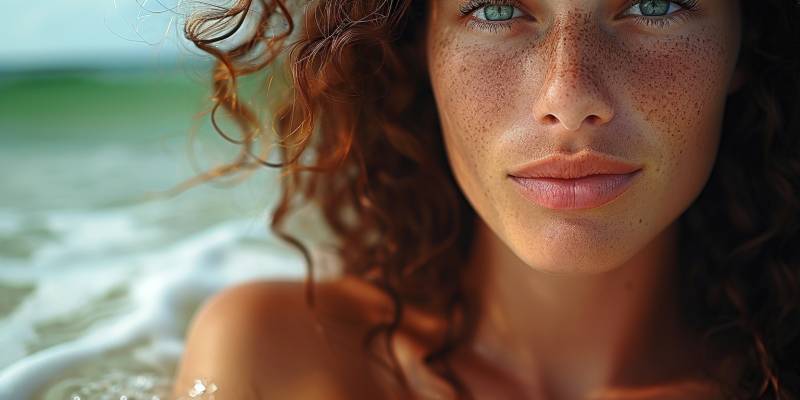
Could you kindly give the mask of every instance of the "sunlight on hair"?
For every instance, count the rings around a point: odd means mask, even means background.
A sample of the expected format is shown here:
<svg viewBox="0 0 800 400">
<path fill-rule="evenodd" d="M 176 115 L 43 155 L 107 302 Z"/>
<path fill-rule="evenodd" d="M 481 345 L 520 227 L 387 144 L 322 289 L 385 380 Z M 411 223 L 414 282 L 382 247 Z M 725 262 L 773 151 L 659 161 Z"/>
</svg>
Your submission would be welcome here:
<svg viewBox="0 0 800 400">
<path fill-rule="evenodd" d="M 189 41 L 185 38 L 183 28 L 187 21 L 194 15 L 206 11 L 210 8 L 214 10 L 227 9 L 236 4 L 235 0 L 215 1 L 181 0 L 106 0 L 107 9 L 103 23 L 108 31 L 122 40 L 156 48 L 160 52 L 166 49 L 177 48 L 181 56 L 190 55 L 208 61 L 208 55 L 199 50 Z M 244 22 L 245 26 L 251 25 L 258 11 L 254 9 Z M 236 37 L 232 37 L 230 42 L 237 42 Z M 245 34 L 240 32 L 237 37 Z"/>
<path fill-rule="evenodd" d="M 163 46 L 174 34 L 178 39 L 180 31 L 176 26 L 185 14 L 183 10 L 184 0 L 158 0 L 154 1 L 144 0 L 109 0 L 111 9 L 103 22 L 112 33 L 124 40 L 141 43 L 151 46 Z"/>
</svg>

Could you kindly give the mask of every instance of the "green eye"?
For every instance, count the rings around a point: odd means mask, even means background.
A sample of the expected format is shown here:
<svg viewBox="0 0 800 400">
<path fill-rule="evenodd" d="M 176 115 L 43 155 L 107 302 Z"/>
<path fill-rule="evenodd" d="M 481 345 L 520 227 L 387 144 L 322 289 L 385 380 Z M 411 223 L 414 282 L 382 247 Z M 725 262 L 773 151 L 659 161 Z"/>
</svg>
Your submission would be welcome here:
<svg viewBox="0 0 800 400">
<path fill-rule="evenodd" d="M 684 19 L 693 13 L 699 0 L 640 0 L 629 7 L 627 15 L 633 17 L 636 22 L 650 26 L 657 26 L 663 29 L 676 21 Z"/>
<path fill-rule="evenodd" d="M 505 5 L 488 5 L 483 8 L 484 15 L 488 21 L 501 21 L 510 19 L 513 16 L 514 8 L 513 6 Z"/>
<path fill-rule="evenodd" d="M 639 10 L 644 16 L 662 16 L 666 14 L 669 10 L 672 2 L 667 0 L 643 0 L 638 4 Z"/>
</svg>

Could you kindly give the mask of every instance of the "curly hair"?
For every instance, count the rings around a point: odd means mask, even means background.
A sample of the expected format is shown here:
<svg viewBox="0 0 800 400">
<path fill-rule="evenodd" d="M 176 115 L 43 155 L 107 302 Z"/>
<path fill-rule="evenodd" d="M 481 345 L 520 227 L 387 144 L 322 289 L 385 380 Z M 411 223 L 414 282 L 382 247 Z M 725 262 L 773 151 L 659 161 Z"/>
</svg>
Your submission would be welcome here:
<svg viewBox="0 0 800 400">
<path fill-rule="evenodd" d="M 459 189 L 447 163 L 433 96 L 420 45 L 426 20 L 423 0 L 312 0 L 290 5 L 284 0 L 235 0 L 230 7 L 204 7 L 191 13 L 184 27 L 185 37 L 214 58 L 211 120 L 220 135 L 241 148 L 234 161 L 195 177 L 188 185 L 265 166 L 281 169 L 281 196 L 271 217 L 270 229 L 301 252 L 307 264 L 306 293 L 308 305 L 314 307 L 313 262 L 307 245 L 285 231 L 285 220 L 303 204 L 316 204 L 338 241 L 336 250 L 345 272 L 377 286 L 393 300 L 393 320 L 372 326 L 362 343 L 369 350 L 376 339 L 384 337 L 390 363 L 375 355 L 375 362 L 391 370 L 407 390 L 407 384 L 391 347 L 391 337 L 401 324 L 406 304 L 420 307 L 443 316 L 448 329 L 423 360 L 464 398 L 472 396 L 448 364 L 448 355 L 473 332 L 478 307 L 465 295 L 462 279 L 476 215 Z M 727 101 L 720 150 L 709 181 L 698 198 L 681 217 L 680 264 L 685 315 L 716 355 L 742 354 L 746 362 L 735 387 L 727 388 L 731 399 L 795 399 L 800 397 L 800 106 L 800 50 L 795 39 L 800 37 L 800 4 L 794 0 L 742 1 L 744 20 L 740 60 L 749 77 Z M 268 70 L 289 73 L 287 89 L 275 96 L 274 131 L 282 162 L 268 162 L 265 128 L 254 110 L 239 100 L 239 78 Z M 215 118 L 220 108 L 232 116 L 241 133 L 236 137 L 223 131 Z M 242 36 L 234 46 L 223 47 L 237 35 Z M 304 17 L 302 23 L 292 18 L 293 11 Z"/>
</svg>

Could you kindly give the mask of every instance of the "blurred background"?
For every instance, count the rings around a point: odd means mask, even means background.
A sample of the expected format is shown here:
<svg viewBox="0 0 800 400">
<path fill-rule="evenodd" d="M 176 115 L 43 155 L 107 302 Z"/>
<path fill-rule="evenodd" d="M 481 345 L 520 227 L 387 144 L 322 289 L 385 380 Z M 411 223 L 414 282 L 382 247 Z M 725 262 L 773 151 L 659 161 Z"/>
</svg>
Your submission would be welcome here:
<svg viewBox="0 0 800 400">
<path fill-rule="evenodd" d="M 203 171 L 233 158 L 238 148 L 220 138 L 210 126 L 210 59 L 181 37 L 186 8 L 179 0 L 51 0 L 44 2 L 5 2 L 0 34 L 7 39 L 0 49 L 0 348 L 0 400 L 45 399 L 166 399 L 189 319 L 203 300 L 223 287 L 250 279 L 304 276 L 305 268 L 300 255 L 269 234 L 267 222 L 277 189 L 276 173 L 263 168 L 238 185 L 204 184 L 174 196 L 162 194 Z"/>
</svg>

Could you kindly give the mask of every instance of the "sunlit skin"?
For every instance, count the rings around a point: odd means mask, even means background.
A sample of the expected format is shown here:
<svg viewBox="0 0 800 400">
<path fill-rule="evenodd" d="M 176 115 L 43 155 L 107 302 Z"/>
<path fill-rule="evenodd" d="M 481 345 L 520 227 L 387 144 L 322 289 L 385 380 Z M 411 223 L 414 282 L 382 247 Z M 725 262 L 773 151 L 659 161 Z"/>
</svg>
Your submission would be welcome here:
<svg viewBox="0 0 800 400">
<path fill-rule="evenodd" d="M 682 322 L 676 299 L 678 220 L 706 185 L 716 158 L 726 97 L 740 86 L 743 74 L 737 68 L 742 20 L 737 0 L 699 0 L 692 12 L 678 11 L 670 25 L 646 25 L 627 15 L 639 10 L 631 0 L 523 0 L 513 5 L 515 22 L 507 29 L 482 29 L 475 22 L 476 12 L 460 15 L 461 0 L 429 0 L 425 41 L 419 45 L 428 68 L 449 162 L 458 184 L 477 214 L 476 237 L 464 272 L 470 295 L 483 306 L 476 336 L 453 354 L 451 366 L 477 399 L 599 399 L 648 400 L 721 398 L 714 383 L 702 375 L 698 340 Z M 321 286 L 317 299 L 328 328 L 327 342 L 320 340 L 304 301 L 303 283 L 259 283 L 228 290 L 208 304 L 194 321 L 174 387 L 176 395 L 184 394 L 196 376 L 214 380 L 220 388 L 217 399 L 281 398 L 357 399 L 396 398 L 397 389 L 358 352 L 365 328 L 391 313 L 390 300 L 378 290 L 352 277 Z M 568 154 L 589 149 L 645 166 L 630 190 L 608 204 L 593 209 L 559 210 L 545 209 L 521 197 L 507 176 L 514 166 L 558 152 Z M 426 334 L 441 332 L 444 322 L 408 306 L 403 325 L 394 339 L 398 358 L 416 395 L 421 399 L 454 399 L 451 388 L 423 363 Z M 723 379 L 733 376 L 730 365 L 706 365 Z"/>
<path fill-rule="evenodd" d="M 486 314 L 471 349 L 463 357 L 497 372 L 504 380 L 495 382 L 480 379 L 487 371 L 464 367 L 465 379 L 481 394 L 496 392 L 500 383 L 512 393 L 530 398 L 590 398 L 621 389 L 651 386 L 695 377 L 697 344 L 681 325 L 671 282 L 676 272 L 677 220 L 704 188 L 715 161 L 726 97 L 737 85 L 736 67 L 741 36 L 739 3 L 728 0 L 703 0 L 691 12 L 675 7 L 682 15 L 667 26 L 642 24 L 626 14 L 639 13 L 628 1 L 568 0 L 522 1 L 514 12 L 517 19 L 509 29 L 481 29 L 480 15 L 461 16 L 457 0 L 430 2 L 426 48 L 427 60 L 450 163 L 460 187 L 480 217 L 472 258 L 476 296 L 480 292 Z M 554 210 L 540 207 L 522 197 L 507 176 L 512 167 L 557 152 L 572 153 L 589 149 L 645 166 L 633 186 L 615 201 L 594 209 Z"/>
</svg>

